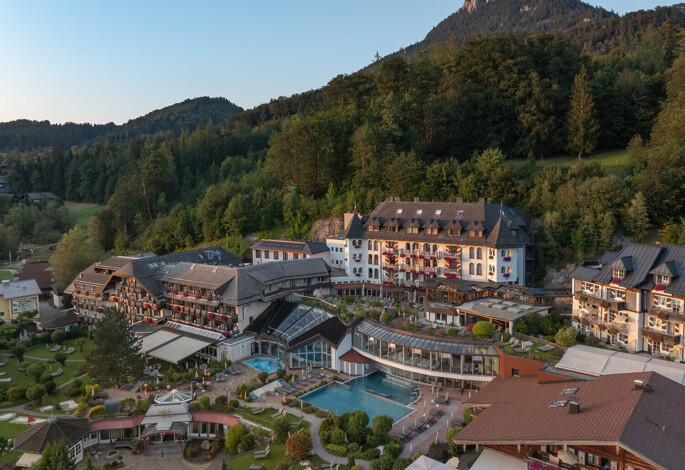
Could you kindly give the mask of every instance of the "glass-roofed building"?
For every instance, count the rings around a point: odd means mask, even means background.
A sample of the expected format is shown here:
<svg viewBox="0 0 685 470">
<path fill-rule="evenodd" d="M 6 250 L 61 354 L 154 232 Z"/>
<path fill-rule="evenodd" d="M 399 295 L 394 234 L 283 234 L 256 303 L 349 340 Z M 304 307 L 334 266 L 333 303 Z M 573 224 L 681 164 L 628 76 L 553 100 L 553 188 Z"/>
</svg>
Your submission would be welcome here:
<svg viewBox="0 0 685 470">
<path fill-rule="evenodd" d="M 291 368 L 323 367 L 339 370 L 338 352 L 346 336 L 347 326 L 336 316 L 322 309 L 306 305 L 287 302 L 279 302 L 273 304 L 245 329 L 245 334 L 253 336 L 252 354 L 256 355 L 276 357 L 283 361 Z"/>
</svg>

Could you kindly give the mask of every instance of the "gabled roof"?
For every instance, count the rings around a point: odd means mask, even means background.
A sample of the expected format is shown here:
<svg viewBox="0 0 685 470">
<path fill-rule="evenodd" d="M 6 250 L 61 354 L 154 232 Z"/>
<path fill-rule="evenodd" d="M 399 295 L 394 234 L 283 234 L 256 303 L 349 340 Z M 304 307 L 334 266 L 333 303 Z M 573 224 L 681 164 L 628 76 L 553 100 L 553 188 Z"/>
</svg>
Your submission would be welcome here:
<svg viewBox="0 0 685 470">
<path fill-rule="evenodd" d="M 269 250 L 294 253 L 311 254 L 326 252 L 329 250 L 325 242 L 317 242 L 297 240 L 285 240 L 263 239 L 254 243 L 251 247 L 251 249 Z"/>
<path fill-rule="evenodd" d="M 678 277 L 679 273 L 675 260 L 670 260 L 660 264 L 650 271 L 649 273 L 655 275 L 659 275 L 673 277 Z"/>
<path fill-rule="evenodd" d="M 345 227 L 345 233 L 344 238 L 361 238 L 365 232 L 364 224 L 363 224 L 360 216 L 358 213 L 354 212 L 351 220 L 347 227 Z"/>
<path fill-rule="evenodd" d="M 48 443 L 53 444 L 63 442 L 69 447 L 80 441 L 84 436 L 91 432 L 88 419 L 60 418 L 56 419 L 51 419 L 43 423 L 35 425 L 18 435 L 14 439 L 14 449 L 23 452 L 41 454 Z"/>
<path fill-rule="evenodd" d="M 620 269 L 629 272 L 634 270 L 633 260 L 632 256 L 618 256 L 608 265 L 613 269 Z"/>
<path fill-rule="evenodd" d="M 479 415 L 455 437 L 455 444 L 497 444 L 508 445 L 529 443 L 603 445 L 620 446 L 660 469 L 680 468 L 685 460 L 685 428 L 682 424 L 682 418 L 685 414 L 685 387 L 654 372 L 645 372 L 602 376 L 590 381 L 573 381 L 538 383 L 536 377 L 497 377 L 474 396 L 464 403 L 468 406 L 486 406 Z M 580 413 L 570 415 L 568 406 L 552 406 L 553 402 L 567 400 L 572 397 L 580 400 Z M 636 378 L 651 387 L 651 391 L 635 390 Z M 563 391 L 575 388 L 575 392 L 567 394 Z"/>
<path fill-rule="evenodd" d="M 50 263 L 46 260 L 30 260 L 24 264 L 23 270 L 19 273 L 19 280 L 25 280 L 34 279 L 41 290 L 49 289 L 54 285 L 55 281 Z"/>
</svg>

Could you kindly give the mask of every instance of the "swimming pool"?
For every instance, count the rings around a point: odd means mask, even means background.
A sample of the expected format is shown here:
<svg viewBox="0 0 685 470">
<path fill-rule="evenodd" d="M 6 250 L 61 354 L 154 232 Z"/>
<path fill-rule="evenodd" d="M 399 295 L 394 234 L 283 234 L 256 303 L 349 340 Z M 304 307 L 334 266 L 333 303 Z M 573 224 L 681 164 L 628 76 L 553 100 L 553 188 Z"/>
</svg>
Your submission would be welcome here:
<svg viewBox="0 0 685 470">
<path fill-rule="evenodd" d="M 245 361 L 245 365 L 246 364 L 260 371 L 269 373 L 269 374 L 273 373 L 282 368 L 282 364 L 279 360 L 275 358 L 263 357 L 258 357 Z"/>
<path fill-rule="evenodd" d="M 340 415 L 344 413 L 359 410 L 365 411 L 371 420 L 380 415 L 387 415 L 392 417 L 393 421 L 397 421 L 412 411 L 410 407 L 405 406 L 418 398 L 418 390 L 413 384 L 396 379 L 380 372 L 376 372 L 367 376 L 352 379 L 342 384 L 335 382 L 306 394 L 300 397 L 300 399 L 321 409 L 332 411 Z"/>
</svg>

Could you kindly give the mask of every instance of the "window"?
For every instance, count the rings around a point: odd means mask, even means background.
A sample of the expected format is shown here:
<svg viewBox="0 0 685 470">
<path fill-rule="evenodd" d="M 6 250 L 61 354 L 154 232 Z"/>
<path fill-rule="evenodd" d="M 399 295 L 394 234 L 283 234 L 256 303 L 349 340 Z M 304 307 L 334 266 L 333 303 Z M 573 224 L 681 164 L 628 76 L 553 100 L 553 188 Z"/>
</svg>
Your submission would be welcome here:
<svg viewBox="0 0 685 470">
<path fill-rule="evenodd" d="M 275 260 L 279 260 L 279 253 L 278 251 L 274 251 L 273 254 L 273 259 Z"/>
<path fill-rule="evenodd" d="M 368 250 L 372 250 L 372 248 L 373 244 L 371 240 L 369 240 L 367 244 L 367 246 Z"/>
<path fill-rule="evenodd" d="M 398 215 L 402 214 L 403 210 L 402 208 L 398 209 L 397 208 L 397 213 Z"/>
<path fill-rule="evenodd" d="M 370 225 L 368 226 L 369 231 L 379 231 L 379 226 L 377 225 Z"/>
<path fill-rule="evenodd" d="M 418 227 L 411 227 L 407 228 L 407 233 L 412 234 L 418 234 Z"/>
<path fill-rule="evenodd" d="M 261 259 L 261 250 L 255 250 L 255 258 L 257 259 Z"/>
<path fill-rule="evenodd" d="M 398 227 L 396 226 L 389 226 L 388 229 L 389 232 L 395 232 L 395 234 L 398 230 Z"/>
<path fill-rule="evenodd" d="M 297 253 L 293 253 L 293 255 L 292 259 L 295 260 L 299 259 L 299 257 Z"/>
<path fill-rule="evenodd" d="M 287 252 L 284 252 L 283 255 L 283 260 L 288 260 L 289 258 L 289 256 Z"/>
<path fill-rule="evenodd" d="M 457 212 L 457 216 L 462 217 L 464 215 L 464 211 L 463 210 L 460 210 Z"/>
<path fill-rule="evenodd" d="M 374 241 L 374 251 L 378 251 L 379 247 L 378 241 Z"/>
<path fill-rule="evenodd" d="M 482 248 L 478 248 L 477 251 L 477 259 L 483 259 L 483 250 Z"/>
<path fill-rule="evenodd" d="M 480 276 L 483 274 L 482 264 L 478 263 L 477 266 L 477 275 Z"/>
<path fill-rule="evenodd" d="M 612 276 L 613 278 L 621 280 L 625 278 L 625 271 L 620 269 L 612 269 Z"/>
<path fill-rule="evenodd" d="M 475 237 L 476 231 L 472 230 L 469 230 L 469 237 Z"/>
<path fill-rule="evenodd" d="M 436 228 L 427 228 L 426 230 L 426 234 L 429 235 L 437 235 L 438 233 L 438 229 Z"/>
<path fill-rule="evenodd" d="M 514 368 L 512 368 L 511 371 L 511 375 L 515 377 L 518 377 L 519 375 L 519 370 Z"/>
<path fill-rule="evenodd" d="M 269 256 L 270 252 L 265 250 L 264 253 L 264 259 L 269 259 Z"/>
<path fill-rule="evenodd" d="M 439 209 L 435 211 L 435 215 L 438 216 L 442 215 L 441 214 L 441 210 Z"/>
<path fill-rule="evenodd" d="M 474 265 L 473 263 L 469 263 L 469 274 L 472 275 L 474 274 Z"/>
<path fill-rule="evenodd" d="M 418 209 L 416 212 L 417 217 L 418 216 L 422 215 L 423 211 L 422 209 Z"/>
<path fill-rule="evenodd" d="M 622 302 L 625 301 L 625 291 L 623 290 L 615 289 L 611 288 L 607 288 L 606 290 L 607 296 L 608 299 L 620 301 Z"/>
<path fill-rule="evenodd" d="M 506 254 L 506 251 L 505 250 L 501 250 L 501 255 L 503 258 Z"/>
<path fill-rule="evenodd" d="M 461 230 L 459 229 L 448 229 L 448 236 L 460 236 Z"/>
<path fill-rule="evenodd" d="M 501 273 L 504 274 L 505 272 L 505 268 L 503 265 L 501 268 Z"/>
<path fill-rule="evenodd" d="M 469 258 L 471 259 L 475 259 L 475 248 L 471 247 L 469 249 Z"/>
<path fill-rule="evenodd" d="M 656 283 L 662 285 L 670 285 L 671 281 L 671 277 L 670 276 L 656 275 Z"/>
</svg>

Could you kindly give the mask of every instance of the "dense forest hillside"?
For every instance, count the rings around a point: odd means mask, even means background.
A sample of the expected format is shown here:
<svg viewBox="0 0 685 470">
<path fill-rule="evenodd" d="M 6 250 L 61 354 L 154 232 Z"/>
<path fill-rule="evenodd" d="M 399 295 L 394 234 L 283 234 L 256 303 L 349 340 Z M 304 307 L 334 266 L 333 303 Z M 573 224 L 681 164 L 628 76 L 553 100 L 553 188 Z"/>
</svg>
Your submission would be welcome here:
<svg viewBox="0 0 685 470">
<path fill-rule="evenodd" d="M 228 118 L 227 122 L 201 122 L 194 130 L 161 132 L 127 142 L 108 141 L 66 151 L 56 147 L 39 152 L 6 154 L 3 158 L 12 168 L 6 176 L 13 192 L 50 191 L 67 200 L 107 203 L 91 220 L 88 228 L 90 236 L 105 251 L 147 250 L 163 253 L 218 241 L 238 253 L 245 248 L 242 236 L 253 231 L 272 236 L 284 228 L 286 237 L 304 237 L 315 219 L 339 215 L 356 205 L 364 213 L 390 195 L 428 200 L 477 200 L 481 197 L 527 210 L 535 219 L 541 264 L 613 248 L 613 236 L 618 231 L 643 241 L 650 227 L 662 229 L 667 241 L 684 242 L 685 148 L 682 132 L 685 119 L 685 59 L 681 56 L 682 30 L 679 23 L 665 22 L 659 27 L 639 20 L 621 24 L 623 34 L 650 38 L 622 49 L 620 43 L 607 54 L 594 46 L 598 33 L 592 29 L 570 41 L 561 34 L 504 35 L 468 40 L 462 48 L 435 48 L 417 57 L 396 56 L 354 74 L 337 76 L 325 87 L 268 103 Z M 21 204 L 8 209 L 0 200 L 1 254 L 20 240 L 30 240 Z M 598 149 L 627 149 L 627 163 L 620 171 L 608 171 L 592 160 Z M 541 160 L 560 154 L 570 155 L 579 163 L 562 167 L 541 164 Z"/>
<path fill-rule="evenodd" d="M 540 31 L 552 32 L 569 29 L 574 26 L 585 23 L 592 23 L 605 18 L 616 17 L 616 15 L 601 8 L 595 7 L 577 0 L 492 0 L 488 1 L 478 0 L 466 0 L 462 8 L 442 21 L 429 32 L 423 40 L 404 49 L 400 53 L 411 55 L 424 53 L 435 45 L 453 43 L 462 46 L 467 39 L 502 34 L 528 34 Z"/>
<path fill-rule="evenodd" d="M 55 146 L 67 149 L 74 145 L 79 146 L 86 145 L 97 140 L 122 141 L 154 134 L 161 131 L 181 132 L 185 129 L 194 130 L 202 120 L 221 124 L 230 116 L 240 113 L 243 109 L 224 98 L 202 97 L 191 99 L 157 110 L 118 126 L 112 123 L 100 125 L 67 123 L 63 124 L 52 124 L 48 121 L 17 120 L 0 124 L 0 151 L 18 150 L 23 151 Z"/>
</svg>

